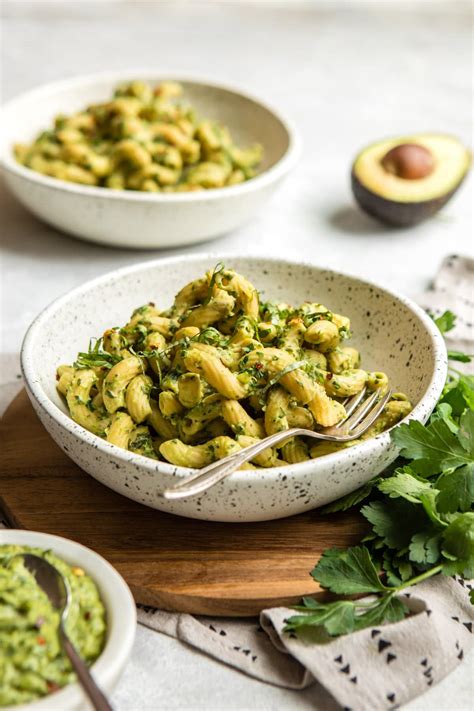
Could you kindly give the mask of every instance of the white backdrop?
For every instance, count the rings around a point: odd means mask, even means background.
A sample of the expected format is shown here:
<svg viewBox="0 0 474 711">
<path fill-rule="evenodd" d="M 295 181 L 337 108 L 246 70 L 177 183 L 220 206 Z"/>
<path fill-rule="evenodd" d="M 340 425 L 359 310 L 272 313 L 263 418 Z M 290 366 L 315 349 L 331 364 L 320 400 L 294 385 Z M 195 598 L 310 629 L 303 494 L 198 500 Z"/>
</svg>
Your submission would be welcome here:
<svg viewBox="0 0 474 711">
<path fill-rule="evenodd" d="M 425 288 L 445 254 L 472 250 L 472 182 L 468 182 L 442 213 L 412 230 L 387 230 L 355 209 L 348 184 L 351 160 L 360 147 L 386 135 L 428 131 L 449 132 L 471 143 L 471 3 L 462 0 L 365 2 L 331 0 L 307 2 L 146 2 L 130 0 L 46 2 L 20 0 L 1 4 L 2 92 L 4 100 L 43 82 L 94 71 L 148 66 L 207 76 L 236 83 L 286 110 L 302 133 L 305 148 L 300 165 L 275 198 L 252 224 L 211 244 L 164 252 L 234 251 L 277 254 L 354 272 L 415 296 Z M 1 295 L 0 400 L 5 404 L 19 387 L 18 353 L 25 330 L 38 311 L 58 295 L 100 273 L 161 254 L 106 249 L 66 237 L 27 214 L 0 186 L 1 242 Z M 114 699 L 117 711 L 154 711 L 160 709 L 294 709 L 327 708 L 327 701 L 310 689 L 302 693 L 283 691 L 247 678 L 163 636 L 140 627 L 134 654 Z M 472 701 L 472 655 L 449 678 L 409 705 L 410 710 L 467 711 Z"/>
</svg>

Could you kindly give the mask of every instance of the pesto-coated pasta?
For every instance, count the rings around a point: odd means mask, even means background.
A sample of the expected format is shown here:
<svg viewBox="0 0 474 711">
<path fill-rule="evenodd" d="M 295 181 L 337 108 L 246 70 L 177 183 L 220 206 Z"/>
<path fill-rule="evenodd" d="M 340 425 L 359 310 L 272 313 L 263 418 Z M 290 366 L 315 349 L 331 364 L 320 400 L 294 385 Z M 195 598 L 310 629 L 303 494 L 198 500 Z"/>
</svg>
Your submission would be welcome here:
<svg viewBox="0 0 474 711">
<path fill-rule="evenodd" d="M 118 411 L 112 415 L 112 421 L 107 434 L 107 441 L 120 447 L 126 449 L 128 449 L 130 438 L 135 428 L 134 420 L 125 411 Z"/>
<path fill-rule="evenodd" d="M 311 430 L 335 425 L 346 416 L 344 400 L 364 389 L 385 391 L 389 385 L 386 373 L 362 369 L 359 350 L 342 343 L 350 334 L 350 320 L 311 300 L 296 308 L 281 302 L 261 302 L 257 290 L 246 278 L 221 265 L 180 289 L 171 308 L 161 309 L 151 302 L 135 309 L 125 326 L 110 328 L 70 365 L 60 365 L 57 370 L 57 390 L 64 396 L 72 418 L 82 426 L 111 443 L 147 457 L 186 467 L 201 468 L 273 433 L 296 427 Z M 257 455 L 244 469 L 297 464 L 356 444 L 318 443 L 299 435 Z M 390 428 L 409 413 L 412 406 L 405 395 L 396 392 L 361 441 Z M 138 164 L 146 159 L 125 143 L 121 149 Z M 213 145 L 214 135 L 206 126 L 199 134 L 209 147 Z M 123 97 L 132 122 L 137 104 Z"/>
<path fill-rule="evenodd" d="M 71 182 L 117 190 L 132 190 L 150 192 L 185 192 L 236 185 L 254 177 L 263 156 L 262 146 L 256 144 L 243 150 L 234 144 L 228 128 L 218 122 L 199 118 L 193 108 L 182 99 L 182 86 L 173 82 L 164 82 L 153 88 L 144 82 L 134 81 L 117 88 L 111 100 L 104 103 L 92 105 L 75 114 L 57 116 L 53 126 L 39 134 L 32 144 L 14 146 L 14 154 L 18 162 L 31 169 L 51 177 Z"/>
<path fill-rule="evenodd" d="M 75 372 L 66 391 L 66 400 L 72 419 L 85 428 L 99 436 L 106 436 L 110 425 L 110 418 L 106 412 L 101 408 L 95 409 L 92 403 L 92 389 L 98 383 L 98 378 L 93 369 L 82 369 Z M 61 378 L 59 382 L 61 385 Z"/>
<path fill-rule="evenodd" d="M 272 448 L 268 448 L 258 454 L 251 460 L 253 464 L 263 467 L 274 467 L 284 463 L 278 457 L 274 449 Z M 244 435 L 237 435 L 237 443 L 243 448 L 254 444 L 258 442 L 260 438 Z"/>
<path fill-rule="evenodd" d="M 127 410 L 136 423 L 142 423 L 151 413 L 150 394 L 153 383 L 152 379 L 148 375 L 141 374 L 136 376 L 129 382 L 125 395 L 125 402 Z"/>
<path fill-rule="evenodd" d="M 306 461 L 310 458 L 307 444 L 303 440 L 301 437 L 295 437 L 285 443 L 281 449 L 281 453 L 285 461 L 290 464 L 295 464 Z"/>
<path fill-rule="evenodd" d="M 266 435 L 265 430 L 260 423 L 249 415 L 241 404 L 236 400 L 226 400 L 222 402 L 222 416 L 224 420 L 236 435 L 244 435 L 252 437 L 261 438 Z"/>
<path fill-rule="evenodd" d="M 203 384 L 200 375 L 195 373 L 184 373 L 178 377 L 178 398 L 183 407 L 188 408 L 192 408 L 200 403 L 203 397 Z"/>
<path fill-rule="evenodd" d="M 264 420 L 266 433 L 268 435 L 284 430 L 289 429 L 288 416 L 290 397 L 289 393 L 285 391 L 281 386 L 275 385 L 270 391 L 267 398 Z"/>
</svg>

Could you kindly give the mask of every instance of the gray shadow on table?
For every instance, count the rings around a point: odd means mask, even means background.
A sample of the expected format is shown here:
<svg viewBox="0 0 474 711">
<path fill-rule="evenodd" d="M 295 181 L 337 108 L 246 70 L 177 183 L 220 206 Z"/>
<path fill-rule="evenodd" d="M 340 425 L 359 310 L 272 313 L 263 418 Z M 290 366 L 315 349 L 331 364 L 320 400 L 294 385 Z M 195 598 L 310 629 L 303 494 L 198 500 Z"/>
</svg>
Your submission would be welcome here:
<svg viewBox="0 0 474 711">
<path fill-rule="evenodd" d="M 356 236 L 365 235 L 376 235 L 380 236 L 381 232 L 392 233 L 396 231 L 399 232 L 397 228 L 382 224 L 353 205 L 344 205 L 330 212 L 327 217 L 329 224 L 338 231 Z"/>
<path fill-rule="evenodd" d="M 1 221 L 1 246 L 6 252 L 17 253 L 35 258 L 47 258 L 53 261 L 62 260 L 65 256 L 72 258 L 84 250 L 84 242 L 72 236 L 66 234 L 48 225 L 37 218 L 24 207 L 8 190 L 4 183 L 0 180 L 0 212 L 2 216 Z M 89 242 L 92 253 L 91 258 L 110 253 L 110 249 Z M 129 250 L 118 250 L 124 254 Z"/>
<path fill-rule="evenodd" d="M 113 265 L 122 262 L 126 264 L 150 259 L 195 251 L 199 245 L 192 245 L 173 248 L 158 248 L 152 249 L 116 247 L 112 245 L 108 246 L 87 241 L 61 231 L 43 222 L 26 209 L 9 191 L 3 181 L 0 179 L 0 209 L 1 219 L 0 244 L 5 252 L 16 253 L 40 260 L 61 261 L 65 258 L 72 261 L 76 257 L 84 257 L 85 250 L 89 250 L 91 260 L 102 262 L 109 268 L 108 262 L 113 258 Z M 215 240 L 207 240 L 207 244 Z"/>
</svg>

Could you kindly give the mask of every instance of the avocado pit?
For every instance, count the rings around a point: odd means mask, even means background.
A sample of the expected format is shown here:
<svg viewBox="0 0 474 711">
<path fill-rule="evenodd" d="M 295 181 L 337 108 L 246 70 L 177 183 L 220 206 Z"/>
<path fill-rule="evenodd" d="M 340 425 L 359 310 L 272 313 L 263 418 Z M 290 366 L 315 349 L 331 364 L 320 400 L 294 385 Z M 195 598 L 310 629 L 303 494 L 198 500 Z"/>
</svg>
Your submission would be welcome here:
<svg viewBox="0 0 474 711">
<path fill-rule="evenodd" d="M 428 149 L 421 145 L 413 143 L 407 143 L 398 145 L 388 151 L 382 159 L 381 163 L 386 171 L 398 177 L 408 180 L 416 180 L 424 178 L 431 174 L 435 165 L 435 161 L 433 155 Z"/>
</svg>

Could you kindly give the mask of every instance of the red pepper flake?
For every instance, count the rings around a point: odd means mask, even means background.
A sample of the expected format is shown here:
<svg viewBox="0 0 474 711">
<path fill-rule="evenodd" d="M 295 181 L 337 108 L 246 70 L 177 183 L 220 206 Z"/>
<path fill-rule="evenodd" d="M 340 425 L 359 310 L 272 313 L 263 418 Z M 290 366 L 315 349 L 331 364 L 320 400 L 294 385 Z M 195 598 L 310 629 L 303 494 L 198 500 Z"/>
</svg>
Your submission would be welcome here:
<svg viewBox="0 0 474 711">
<path fill-rule="evenodd" d="M 331 380 L 333 378 L 333 374 L 331 373 L 327 373 L 326 378 L 327 380 Z"/>
<path fill-rule="evenodd" d="M 38 636 L 37 639 L 37 643 L 42 646 L 44 646 L 46 643 L 46 639 L 42 636 Z"/>
<path fill-rule="evenodd" d="M 261 362 L 257 362 L 255 365 L 255 369 L 258 371 L 262 369 L 263 368 L 263 364 Z"/>
<path fill-rule="evenodd" d="M 56 682 L 51 681 L 47 681 L 46 683 L 49 694 L 57 691 L 61 688 Z"/>
<path fill-rule="evenodd" d="M 91 616 L 91 615 L 90 611 L 86 611 L 84 615 L 84 619 L 86 620 L 90 620 Z"/>
</svg>

